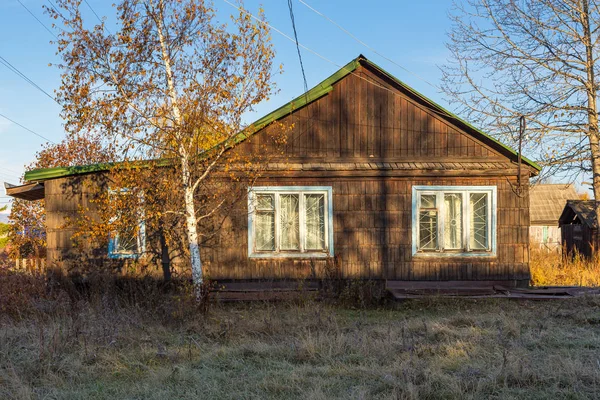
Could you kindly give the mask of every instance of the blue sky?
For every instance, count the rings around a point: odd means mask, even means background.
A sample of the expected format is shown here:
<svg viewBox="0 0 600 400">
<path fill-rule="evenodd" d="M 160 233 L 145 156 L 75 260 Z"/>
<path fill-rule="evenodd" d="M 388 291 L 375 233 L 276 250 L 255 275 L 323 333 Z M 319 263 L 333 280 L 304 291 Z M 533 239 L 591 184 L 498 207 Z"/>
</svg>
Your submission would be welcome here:
<svg viewBox="0 0 600 400">
<path fill-rule="evenodd" d="M 445 47 L 446 35 L 451 26 L 447 14 L 452 4 L 451 0 L 410 1 L 404 0 L 376 1 L 365 2 L 361 0 L 303 0 L 341 25 L 382 54 L 434 84 L 439 84 L 441 74 L 438 68 L 445 60 L 448 53 Z M 298 1 L 294 0 L 294 9 L 299 41 L 335 63 L 330 63 L 307 51 L 302 51 L 308 86 L 312 86 L 361 53 L 416 89 L 444 106 L 448 105 L 440 93 L 423 81 L 370 51 Z M 54 46 L 49 43 L 54 37 L 16 0 L 0 0 L 0 55 L 47 92 L 52 93 L 60 84 L 59 70 L 47 64 L 58 62 Z M 0 64 L 0 113 L 58 143 L 64 136 L 58 105 Z M 0 181 L 17 182 L 26 165 L 33 161 L 44 140 L 11 123 L 0 117 Z M 273 31 L 273 41 L 276 51 L 276 65 L 283 64 L 285 72 L 275 78 L 280 92 L 268 102 L 259 106 L 255 114 L 265 114 L 290 100 L 303 92 L 303 84 L 295 44 Z M 292 29 L 286 0 L 245 0 L 245 7 L 255 14 L 261 4 L 269 21 L 273 26 L 291 36 Z M 41 8 L 49 0 L 19 0 L 49 28 L 52 23 Z M 87 0 L 98 14 L 112 16 L 111 0 Z M 219 19 L 223 21 L 236 10 L 222 0 L 214 0 L 214 6 L 218 9 Z M 94 23 L 96 18 L 83 3 L 84 18 Z M 0 197 L 0 206 L 7 201 L 7 197 Z"/>
</svg>

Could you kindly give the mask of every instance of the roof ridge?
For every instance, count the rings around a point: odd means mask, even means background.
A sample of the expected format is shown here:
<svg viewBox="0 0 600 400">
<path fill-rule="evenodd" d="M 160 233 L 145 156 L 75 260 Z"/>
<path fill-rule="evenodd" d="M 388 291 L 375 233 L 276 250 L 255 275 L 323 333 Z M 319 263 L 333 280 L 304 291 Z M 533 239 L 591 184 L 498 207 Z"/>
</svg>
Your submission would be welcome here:
<svg viewBox="0 0 600 400">
<path fill-rule="evenodd" d="M 479 135 L 484 137 L 500 148 L 515 156 L 519 155 L 516 151 L 446 109 L 386 71 L 360 53 L 359 56 L 355 58 L 328 77 L 304 93 L 257 120 L 237 134 L 223 143 L 228 146 L 232 146 L 245 140 L 269 124 L 315 101 L 331 92 L 335 83 L 354 72 L 359 65 L 363 62 L 367 65 L 377 70 L 389 79 L 418 98 L 432 108 L 436 109 L 440 115 L 453 119 Z M 77 166 L 36 169 L 26 172 L 24 177 L 25 181 L 39 181 L 72 175 L 109 170 L 113 166 L 119 163 L 104 163 L 100 164 L 81 165 Z M 540 166 L 522 155 L 522 161 L 538 171 L 542 170 Z M 158 160 L 146 160 L 151 163 Z M 142 159 L 141 163 L 147 161 Z"/>
</svg>

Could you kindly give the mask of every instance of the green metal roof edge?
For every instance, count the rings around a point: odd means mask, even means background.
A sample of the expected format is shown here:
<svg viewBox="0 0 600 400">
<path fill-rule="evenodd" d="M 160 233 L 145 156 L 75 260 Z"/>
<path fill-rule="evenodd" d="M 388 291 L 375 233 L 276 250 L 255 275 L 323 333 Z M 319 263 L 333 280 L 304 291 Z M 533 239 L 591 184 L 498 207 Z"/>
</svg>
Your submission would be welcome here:
<svg viewBox="0 0 600 400">
<path fill-rule="evenodd" d="M 322 81 L 307 92 L 297 97 L 275 110 L 257 120 L 237 135 L 233 139 L 236 144 L 246 139 L 267 125 L 315 101 L 331 92 L 334 84 L 348 75 L 355 71 L 360 64 L 360 60 L 362 56 L 359 56 Z"/>
<path fill-rule="evenodd" d="M 446 109 L 406 84 L 362 55 L 360 55 L 305 93 L 299 96 L 268 114 L 260 118 L 234 137 L 232 145 L 242 142 L 267 125 L 309 104 L 331 92 L 334 84 L 356 70 L 362 61 L 376 69 L 405 89 L 429 104 L 481 135 L 512 154 L 518 156 L 516 151 Z M 24 177 L 25 181 L 38 181 L 74 175 L 105 171 L 123 163 L 116 162 L 114 163 L 104 163 L 79 166 L 37 169 L 26 172 Z M 522 155 L 522 160 L 540 172 L 542 167 Z M 168 165 L 171 160 L 155 160 L 162 166 Z M 135 162 L 140 167 L 153 161 Z"/>
<path fill-rule="evenodd" d="M 362 56 L 359 56 L 308 91 L 266 115 L 257 120 L 248 127 L 234 137 L 232 145 L 243 141 L 267 125 L 294 111 L 299 109 L 330 93 L 333 89 L 332 85 L 351 73 L 359 66 L 359 61 Z M 114 163 L 104 163 L 79 166 L 47 168 L 31 170 L 26 172 L 24 176 L 25 181 L 40 181 L 74 175 L 106 171 L 121 163 L 116 162 Z M 161 166 L 168 165 L 170 161 L 158 160 Z"/>
<path fill-rule="evenodd" d="M 146 167 L 153 163 L 158 166 L 166 166 L 170 164 L 172 160 L 170 159 L 157 159 L 153 160 L 127 161 L 117 162 L 101 163 L 77 166 L 61 167 L 35 169 L 25 172 L 24 177 L 25 181 L 41 181 L 68 176 L 107 171 L 118 166 L 125 166 L 131 168 L 141 168 Z"/>
<path fill-rule="evenodd" d="M 41 181 L 49 179 L 81 174 L 104 171 L 108 170 L 118 163 L 100 163 L 98 164 L 80 166 L 60 167 L 36 169 L 25 172 L 24 179 L 26 181 Z"/>
<path fill-rule="evenodd" d="M 409 86 L 376 64 L 363 57 L 362 60 L 385 75 L 410 92 L 454 119 L 460 122 L 481 135 L 485 137 L 517 157 L 519 155 L 515 150 L 508 146 L 461 118 L 419 92 Z M 523 161 L 539 171 L 543 168 L 538 164 L 522 155 L 521 156 Z"/>
</svg>

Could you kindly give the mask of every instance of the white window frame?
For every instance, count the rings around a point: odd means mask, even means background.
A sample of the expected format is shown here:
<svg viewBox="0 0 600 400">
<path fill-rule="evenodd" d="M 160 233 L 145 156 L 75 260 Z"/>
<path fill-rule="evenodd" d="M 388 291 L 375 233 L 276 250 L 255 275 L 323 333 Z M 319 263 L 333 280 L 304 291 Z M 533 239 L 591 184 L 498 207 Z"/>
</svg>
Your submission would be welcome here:
<svg viewBox="0 0 600 400">
<path fill-rule="evenodd" d="M 135 253 L 126 253 L 117 251 L 119 238 L 117 233 L 113 231 L 109 232 L 108 255 L 110 259 L 124 259 L 137 258 L 146 251 L 146 241 L 145 218 L 145 214 L 143 208 L 142 208 L 138 222 L 137 248 Z M 119 189 L 109 189 L 109 196 L 121 195 L 128 192 L 130 188 L 123 188 Z M 143 205 L 143 193 L 139 193 L 140 205 Z M 113 223 L 119 216 L 114 216 L 110 219 L 110 223 Z"/>
<path fill-rule="evenodd" d="M 496 257 L 497 193 L 497 186 L 413 186 L 412 191 L 412 256 L 423 257 Z M 473 250 L 469 249 L 470 241 L 470 218 L 469 195 L 476 193 L 487 193 L 489 201 L 488 224 L 488 249 L 484 251 L 477 249 Z M 462 194 L 463 249 L 455 250 L 444 250 L 444 225 L 445 221 L 444 202 L 444 194 L 457 193 Z M 421 195 L 436 195 L 436 207 L 438 215 L 437 228 L 437 235 L 438 241 L 436 250 L 419 250 L 419 216 Z"/>
<path fill-rule="evenodd" d="M 334 253 L 333 242 L 333 215 L 332 186 L 261 186 L 248 188 L 248 254 L 250 258 L 316 258 L 333 257 Z M 269 194 L 274 195 L 275 245 L 275 251 L 258 251 L 255 247 L 255 213 L 256 195 Z M 304 204 L 304 194 L 324 194 L 325 246 L 325 250 L 305 250 L 306 232 L 305 233 L 306 210 Z M 295 251 L 285 250 L 280 250 L 280 239 L 279 235 L 280 229 L 280 196 L 286 194 L 294 194 L 299 196 L 299 215 L 300 231 L 299 233 L 300 249 Z"/>
</svg>

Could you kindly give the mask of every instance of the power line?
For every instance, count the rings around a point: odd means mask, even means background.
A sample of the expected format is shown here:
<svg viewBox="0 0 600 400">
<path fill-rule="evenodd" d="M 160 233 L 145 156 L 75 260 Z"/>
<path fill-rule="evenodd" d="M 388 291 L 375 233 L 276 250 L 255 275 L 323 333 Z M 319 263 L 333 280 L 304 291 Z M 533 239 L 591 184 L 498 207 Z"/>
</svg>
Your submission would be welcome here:
<svg viewBox="0 0 600 400">
<path fill-rule="evenodd" d="M 18 180 L 21 179 L 13 175 L 6 174 L 2 172 L 0 172 L 0 177 L 4 179 Z"/>
<path fill-rule="evenodd" d="M 397 66 L 407 72 L 426 83 L 435 89 L 440 90 L 437 86 L 431 83 L 424 78 L 417 74 L 413 72 L 386 56 L 382 54 L 375 49 L 364 42 L 354 35 L 349 31 L 340 25 L 324 14 L 320 12 L 302 0 L 297 0 L 304 5 L 312 11 L 324 18 L 334 25 L 343 32 L 349 36 L 357 42 L 370 50 L 381 57 Z"/>
<path fill-rule="evenodd" d="M 0 55 L 0 63 L 7 67 L 10 70 L 18 76 L 37 89 L 58 104 L 57 100 L 51 95 L 34 82 L 23 73 L 4 58 Z"/>
<path fill-rule="evenodd" d="M 273 30 L 299 46 L 320 58 L 330 63 L 364 81 L 383 90 L 385 90 L 395 95 L 400 95 L 396 91 L 372 81 L 357 73 L 344 67 L 302 44 L 298 42 L 285 33 L 266 22 L 255 16 L 251 13 L 239 7 L 227 0 L 222 0 L 226 3 L 249 16 L 260 23 L 267 26 Z M 446 112 L 439 111 L 430 106 L 430 111 L 446 118 L 450 118 L 460 120 L 460 119 Z"/>
<path fill-rule="evenodd" d="M 4 167 L 0 167 L 0 169 L 4 169 L 3 170 L 19 174 L 20 174 L 22 173 L 14 170 L 12 170 Z"/>
<path fill-rule="evenodd" d="M 39 137 L 51 143 L 55 144 L 57 143 L 32 130 L 15 121 L 4 115 L 0 113 L 0 117 L 2 117 L 11 122 L 22 128 Z"/>
<path fill-rule="evenodd" d="M 21 6 L 27 10 L 30 15 L 37 20 L 37 22 L 41 25 L 53 36 L 58 40 L 60 39 L 45 25 L 45 24 L 22 3 L 21 0 L 17 0 Z"/>
<path fill-rule="evenodd" d="M 288 0 L 288 5 L 290 17 L 292 24 L 293 31 L 296 44 L 296 47 L 300 65 L 303 78 L 305 93 L 308 92 L 308 86 L 305 72 L 302 59 L 300 48 L 298 44 L 298 38 L 293 9 L 293 0 Z"/>
<path fill-rule="evenodd" d="M 106 26 L 104 22 L 99 16 L 89 3 L 87 0 L 84 0 L 84 1 L 89 8 L 93 13 L 106 31 L 110 34 L 112 34 Z"/>
</svg>

